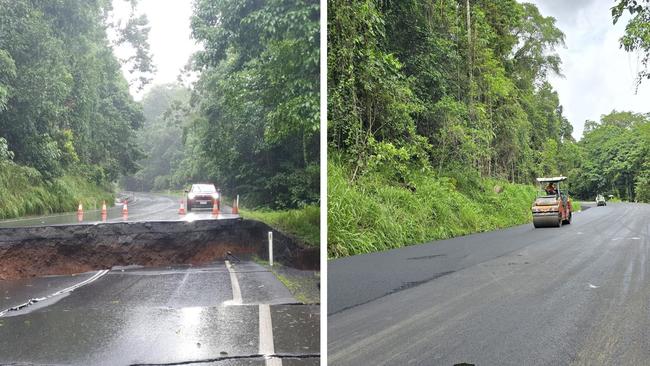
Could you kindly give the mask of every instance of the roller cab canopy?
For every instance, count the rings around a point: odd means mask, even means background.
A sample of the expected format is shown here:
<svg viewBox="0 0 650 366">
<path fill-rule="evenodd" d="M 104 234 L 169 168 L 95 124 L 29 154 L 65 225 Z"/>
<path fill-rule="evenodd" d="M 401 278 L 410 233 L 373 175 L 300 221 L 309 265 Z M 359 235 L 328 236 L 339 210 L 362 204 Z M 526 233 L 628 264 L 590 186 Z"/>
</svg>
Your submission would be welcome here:
<svg viewBox="0 0 650 366">
<path fill-rule="evenodd" d="M 536 178 L 537 181 L 541 183 L 554 183 L 564 181 L 568 178 L 567 177 L 561 176 L 557 177 L 541 177 Z"/>
</svg>

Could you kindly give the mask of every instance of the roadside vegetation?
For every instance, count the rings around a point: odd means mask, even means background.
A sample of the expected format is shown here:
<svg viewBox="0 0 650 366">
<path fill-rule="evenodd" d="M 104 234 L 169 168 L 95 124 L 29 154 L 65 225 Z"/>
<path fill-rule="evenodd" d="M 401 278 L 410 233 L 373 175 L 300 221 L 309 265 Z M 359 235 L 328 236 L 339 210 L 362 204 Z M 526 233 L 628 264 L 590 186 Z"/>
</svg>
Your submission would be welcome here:
<svg viewBox="0 0 650 366">
<path fill-rule="evenodd" d="M 348 181 L 349 169 L 335 160 L 330 160 L 328 176 L 328 255 L 332 258 L 385 250 L 440 239 L 497 229 L 528 222 L 532 219 L 530 207 L 537 191 L 533 185 L 515 184 L 502 180 L 481 177 L 473 171 L 463 174 L 440 176 L 433 172 L 415 172 L 407 185 L 400 184 L 379 173 L 365 174 L 351 186 Z"/>
<path fill-rule="evenodd" d="M 576 198 L 572 197 L 572 206 L 573 212 L 578 212 L 582 211 L 582 205 Z"/>
<path fill-rule="evenodd" d="M 320 243 L 320 210 L 319 206 L 311 205 L 300 209 L 284 210 L 277 211 L 240 209 L 241 216 L 245 218 L 257 220 L 265 223 L 270 226 L 295 237 L 308 246 L 315 247 L 319 247 Z"/>
<path fill-rule="evenodd" d="M 0 0 L 0 185 L 0 217 L 5 218 L 23 215 L 76 210 L 79 200 L 92 206 L 104 199 L 111 203 L 111 185 L 120 175 L 135 172 L 138 168 L 136 161 L 143 156 L 133 137 L 143 120 L 142 110 L 129 93 L 129 85 L 120 68 L 126 63 L 133 72 L 135 85 L 143 85 L 152 70 L 146 40 L 146 18 L 132 18 L 120 25 L 110 21 L 112 2 L 104 0 L 86 2 L 62 1 Z M 112 46 L 130 45 L 134 56 L 121 63 L 113 54 Z M 109 39 L 108 33 L 115 34 L 114 41 Z"/>
<path fill-rule="evenodd" d="M 648 115 L 614 111 L 597 122 L 586 121 L 585 135 L 579 142 L 574 139 L 572 126 L 565 116 L 556 91 L 549 82 L 550 75 L 561 75 L 561 61 L 555 49 L 564 46 L 564 35 L 552 17 L 543 16 L 534 4 L 514 1 L 436 1 L 408 0 L 396 2 L 328 0 L 328 147 L 331 158 L 328 162 L 328 251 L 330 258 L 381 250 L 528 222 L 536 177 L 564 175 L 570 178 L 564 187 L 577 199 L 593 200 L 597 193 L 612 194 L 625 199 L 647 201 L 649 162 Z M 502 193 L 495 193 L 494 186 L 502 187 Z"/>
<path fill-rule="evenodd" d="M 99 186 L 88 181 L 82 174 L 76 175 L 67 175 L 46 181 L 36 169 L 19 165 L 9 162 L 0 162 L 0 219 L 13 218 L 28 215 L 35 215 L 75 211 L 78 207 L 77 205 L 81 202 L 85 209 L 100 209 L 103 201 L 109 206 L 113 204 L 114 196 L 110 191 L 110 187 Z"/>
<path fill-rule="evenodd" d="M 580 162 L 571 172 L 574 177 L 572 185 L 577 195 L 592 201 L 595 197 L 595 193 L 601 193 L 607 196 L 611 194 L 618 199 L 626 201 L 650 202 L 650 113 L 643 114 L 630 112 L 614 112 L 602 116 L 600 122 L 586 121 L 584 135 L 577 145 Z"/>
</svg>

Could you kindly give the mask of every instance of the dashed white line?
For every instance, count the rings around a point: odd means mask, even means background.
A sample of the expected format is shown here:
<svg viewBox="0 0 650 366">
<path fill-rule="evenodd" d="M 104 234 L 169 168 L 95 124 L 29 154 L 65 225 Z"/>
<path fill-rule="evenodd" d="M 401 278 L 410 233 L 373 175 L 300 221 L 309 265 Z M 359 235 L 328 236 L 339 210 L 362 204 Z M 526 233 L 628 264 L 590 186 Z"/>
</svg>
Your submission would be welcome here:
<svg viewBox="0 0 650 366">
<path fill-rule="evenodd" d="M 228 304 L 235 305 L 242 305 L 242 299 L 240 287 L 235 273 L 230 262 L 226 260 L 225 263 L 230 275 L 232 291 L 233 293 L 233 297 L 232 301 L 227 302 Z"/>
<path fill-rule="evenodd" d="M 268 304 L 258 304 L 259 323 L 259 354 L 263 356 L 265 360 L 265 366 L 282 366 L 282 359 L 275 356 L 272 322 L 271 318 L 270 305 Z M 229 305 L 242 305 L 241 291 L 237 277 L 233 267 L 230 262 L 226 260 L 225 263 L 230 275 L 232 291 L 233 291 L 233 300 L 225 302 Z"/>
<path fill-rule="evenodd" d="M 275 358 L 271 356 L 275 354 L 273 335 L 273 331 L 270 308 L 270 304 L 259 304 L 259 353 L 265 357 L 265 366 L 281 366 L 283 361 L 279 358 Z"/>
</svg>

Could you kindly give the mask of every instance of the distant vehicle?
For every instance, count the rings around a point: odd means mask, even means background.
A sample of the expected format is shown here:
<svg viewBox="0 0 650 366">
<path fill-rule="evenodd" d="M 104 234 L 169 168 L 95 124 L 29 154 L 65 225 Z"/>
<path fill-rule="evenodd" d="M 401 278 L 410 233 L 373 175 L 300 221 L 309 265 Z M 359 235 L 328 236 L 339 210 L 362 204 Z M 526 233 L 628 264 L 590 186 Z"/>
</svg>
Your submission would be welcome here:
<svg viewBox="0 0 650 366">
<path fill-rule="evenodd" d="M 560 189 L 560 182 L 566 181 L 567 177 L 559 176 L 561 177 L 537 178 L 542 188 L 541 192 L 535 200 L 532 206 L 533 223 L 535 228 L 544 227 L 559 227 L 563 224 L 570 224 L 572 219 L 572 203 L 570 198 L 566 192 Z"/>
<path fill-rule="evenodd" d="M 604 196 L 600 194 L 598 194 L 596 198 L 596 202 L 597 206 L 606 206 L 606 201 Z"/>
<path fill-rule="evenodd" d="M 220 193 L 213 184 L 193 184 L 189 190 L 185 190 L 185 193 L 187 193 L 187 211 L 190 211 L 194 208 L 212 208 L 213 204 L 217 204 L 217 207 L 220 208 Z"/>
</svg>

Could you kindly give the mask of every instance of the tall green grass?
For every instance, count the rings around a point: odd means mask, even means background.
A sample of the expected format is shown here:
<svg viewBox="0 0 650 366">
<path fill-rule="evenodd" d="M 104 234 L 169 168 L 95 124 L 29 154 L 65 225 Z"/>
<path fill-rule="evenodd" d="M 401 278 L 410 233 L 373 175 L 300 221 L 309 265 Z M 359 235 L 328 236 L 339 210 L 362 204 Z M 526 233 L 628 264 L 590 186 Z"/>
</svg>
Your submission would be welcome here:
<svg viewBox="0 0 650 366">
<path fill-rule="evenodd" d="M 580 202 L 574 199 L 572 199 L 572 208 L 573 212 L 577 212 L 582 210 L 582 206 Z"/>
<path fill-rule="evenodd" d="M 240 214 L 246 218 L 258 220 L 263 222 L 274 228 L 292 235 L 303 241 L 307 246 L 318 247 L 320 244 L 320 210 L 318 206 L 308 206 L 299 209 L 279 211 L 257 210 L 252 210 L 240 208 Z"/>
<path fill-rule="evenodd" d="M 96 185 L 79 176 L 67 175 L 50 182 L 45 181 L 36 170 L 9 162 L 0 162 L 0 219 L 14 218 L 23 216 L 76 211 L 80 201 L 86 209 L 95 209 L 100 208 L 103 200 L 109 205 L 113 203 L 114 197 L 110 192 L 109 188 Z"/>
<path fill-rule="evenodd" d="M 536 190 L 532 185 L 511 184 L 505 181 L 461 174 L 451 177 L 438 177 L 432 172 L 415 173 L 408 185 L 399 184 L 377 173 L 366 174 L 353 183 L 349 181 L 350 174 L 342 164 L 331 160 L 328 164 L 328 257 L 334 258 L 379 251 L 446 238 L 507 227 L 532 221 L 531 204 L 534 199 Z"/>
</svg>

